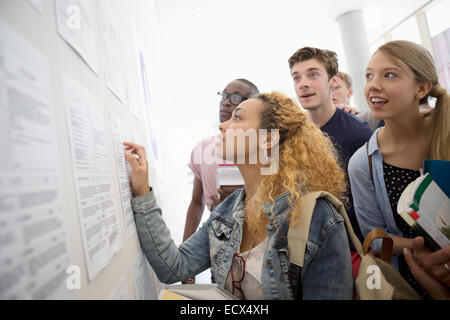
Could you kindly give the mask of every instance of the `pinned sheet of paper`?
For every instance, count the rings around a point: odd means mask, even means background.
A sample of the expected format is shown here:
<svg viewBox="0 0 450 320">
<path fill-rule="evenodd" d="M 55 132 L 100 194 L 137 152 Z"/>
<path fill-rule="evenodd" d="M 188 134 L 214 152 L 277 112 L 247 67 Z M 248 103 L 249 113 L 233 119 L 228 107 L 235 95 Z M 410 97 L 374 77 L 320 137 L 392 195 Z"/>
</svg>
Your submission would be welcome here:
<svg viewBox="0 0 450 320">
<path fill-rule="evenodd" d="M 89 0 L 55 0 L 56 11 L 58 32 L 63 38 L 81 57 L 97 76 L 98 74 L 98 65 L 94 26 L 92 11 L 92 6 L 93 2 Z"/>
<path fill-rule="evenodd" d="M 128 106 L 137 121 L 143 121 L 143 118 L 140 113 L 141 105 L 143 105 L 143 95 L 140 83 L 141 83 L 141 76 L 139 64 L 139 51 L 136 46 L 138 37 L 134 24 L 131 20 L 130 25 L 130 32 L 126 36 L 124 29 L 119 30 L 122 32 L 121 36 L 123 48 L 122 54 L 124 55 L 125 69 L 125 75 Z"/>
<path fill-rule="evenodd" d="M 119 178 L 119 182 L 122 204 L 123 214 L 125 227 L 126 237 L 127 240 L 136 234 L 136 227 L 131 202 L 132 195 L 128 170 L 129 165 L 124 155 L 125 149 L 123 143 L 125 141 L 133 141 L 125 126 L 117 115 L 111 113 L 111 122 L 114 152 L 117 172 Z"/>
<path fill-rule="evenodd" d="M 153 279 L 152 274 L 153 271 L 149 265 L 145 256 L 143 252 L 140 250 L 133 263 L 132 268 L 132 272 L 134 285 L 135 295 L 136 300 L 153 300 L 157 299 L 157 294 L 155 286 L 152 280 Z"/>
<path fill-rule="evenodd" d="M 121 33 L 118 27 L 117 19 L 112 8 L 112 2 L 109 0 L 98 0 L 97 3 L 99 22 L 100 32 L 101 32 L 103 60 L 105 65 L 105 73 L 106 85 L 117 98 L 124 104 L 126 100 L 126 92 L 124 72 L 123 73 L 125 59 L 122 53 L 122 46 Z"/>
<path fill-rule="evenodd" d="M 40 15 L 43 15 L 44 13 L 43 4 L 42 0 L 28 0 L 28 1 Z"/>
<path fill-rule="evenodd" d="M 123 275 L 120 280 L 111 294 L 109 298 L 109 300 L 131 300 L 130 296 L 129 291 L 126 275 Z"/>
<path fill-rule="evenodd" d="M 79 213 L 86 260 L 89 278 L 91 281 L 102 269 L 108 265 L 112 258 L 122 247 L 122 239 L 112 187 L 112 177 L 107 149 L 103 109 L 100 103 L 78 82 L 67 75 L 63 76 L 63 85 L 67 109 L 69 129 L 72 153 L 72 161 L 75 179 Z"/>
<path fill-rule="evenodd" d="M 6 23 L 0 20 L 0 145 L 3 151 L 0 156 L 0 299 L 71 299 L 71 293 L 66 285 L 66 270 L 71 265 L 68 243 L 58 158 L 51 92 L 48 60 L 26 40 Z"/>
</svg>

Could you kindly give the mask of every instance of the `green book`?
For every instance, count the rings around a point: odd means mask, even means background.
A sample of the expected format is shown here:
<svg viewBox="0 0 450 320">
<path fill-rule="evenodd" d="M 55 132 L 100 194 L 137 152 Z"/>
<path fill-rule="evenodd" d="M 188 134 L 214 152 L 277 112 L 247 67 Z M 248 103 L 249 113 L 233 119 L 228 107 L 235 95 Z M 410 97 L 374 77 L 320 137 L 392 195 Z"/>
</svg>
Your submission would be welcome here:
<svg viewBox="0 0 450 320">
<path fill-rule="evenodd" d="M 430 174 L 426 173 L 408 185 L 408 186 L 403 192 L 399 200 L 397 207 L 397 212 L 414 231 L 419 235 L 424 237 L 426 246 L 431 250 L 435 251 L 450 245 L 450 201 L 447 196 L 434 181 Z"/>
</svg>

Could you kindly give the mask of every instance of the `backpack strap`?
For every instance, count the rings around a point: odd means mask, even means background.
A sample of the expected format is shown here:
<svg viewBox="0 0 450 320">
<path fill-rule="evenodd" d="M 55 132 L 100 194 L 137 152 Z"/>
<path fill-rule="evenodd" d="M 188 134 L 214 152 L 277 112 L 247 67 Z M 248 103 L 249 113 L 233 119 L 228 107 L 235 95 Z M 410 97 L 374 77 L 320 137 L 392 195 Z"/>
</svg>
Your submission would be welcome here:
<svg viewBox="0 0 450 320">
<path fill-rule="evenodd" d="M 301 198 L 301 215 L 299 224 L 289 229 L 288 234 L 288 243 L 289 261 L 294 264 L 300 267 L 304 267 L 304 259 L 307 241 L 309 233 L 310 225 L 315 206 L 318 198 L 323 198 L 333 205 L 335 209 L 339 212 L 344 219 L 346 230 L 353 244 L 355 249 L 362 259 L 364 254 L 363 247 L 353 230 L 352 226 L 342 202 L 328 192 L 320 191 L 315 192 L 310 192 Z"/>
<path fill-rule="evenodd" d="M 300 300 L 303 298 L 302 287 L 301 273 L 304 263 L 304 258 L 310 226 L 317 199 L 323 198 L 333 205 L 342 216 L 344 218 L 346 230 L 351 239 L 355 249 L 362 259 L 364 252 L 363 246 L 354 232 L 352 226 L 342 202 L 328 192 L 320 191 L 308 193 L 301 198 L 301 215 L 299 224 L 294 227 L 288 229 L 288 249 L 290 265 L 288 270 L 290 283 L 292 288 L 295 299 Z"/>
</svg>

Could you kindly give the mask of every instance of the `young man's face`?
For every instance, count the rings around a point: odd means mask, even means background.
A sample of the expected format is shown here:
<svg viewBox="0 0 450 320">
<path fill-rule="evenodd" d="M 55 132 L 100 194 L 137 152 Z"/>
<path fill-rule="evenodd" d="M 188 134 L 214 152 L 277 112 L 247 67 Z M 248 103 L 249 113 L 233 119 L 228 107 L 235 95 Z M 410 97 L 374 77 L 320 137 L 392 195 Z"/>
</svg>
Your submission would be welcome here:
<svg viewBox="0 0 450 320">
<path fill-rule="evenodd" d="M 291 75 L 293 79 L 296 94 L 303 108 L 310 111 L 319 108 L 327 102 L 331 102 L 332 94 L 332 90 L 337 84 L 337 76 L 330 79 L 326 70 L 322 63 L 315 59 L 309 59 L 311 60 L 302 61 L 295 64 L 291 69 Z"/>
<path fill-rule="evenodd" d="M 350 99 L 353 94 L 353 90 L 352 88 L 348 88 L 345 81 L 340 78 L 339 78 L 337 82 L 337 86 L 334 90 L 333 97 L 333 104 L 337 106 L 340 105 L 345 106 L 349 106 L 350 102 Z"/>
</svg>

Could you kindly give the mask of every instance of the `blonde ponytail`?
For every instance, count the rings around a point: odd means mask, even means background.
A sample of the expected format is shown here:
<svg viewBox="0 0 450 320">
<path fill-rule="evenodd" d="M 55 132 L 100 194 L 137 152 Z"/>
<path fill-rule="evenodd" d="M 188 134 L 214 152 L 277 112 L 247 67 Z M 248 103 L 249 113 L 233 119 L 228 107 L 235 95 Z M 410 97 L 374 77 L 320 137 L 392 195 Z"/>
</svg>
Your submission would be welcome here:
<svg viewBox="0 0 450 320">
<path fill-rule="evenodd" d="M 450 160 L 450 97 L 445 88 L 443 88 L 437 83 L 430 92 L 430 96 L 435 97 L 437 100 L 431 116 L 431 131 L 429 147 L 429 151 L 428 153 L 430 158 L 438 160 Z"/>
</svg>

